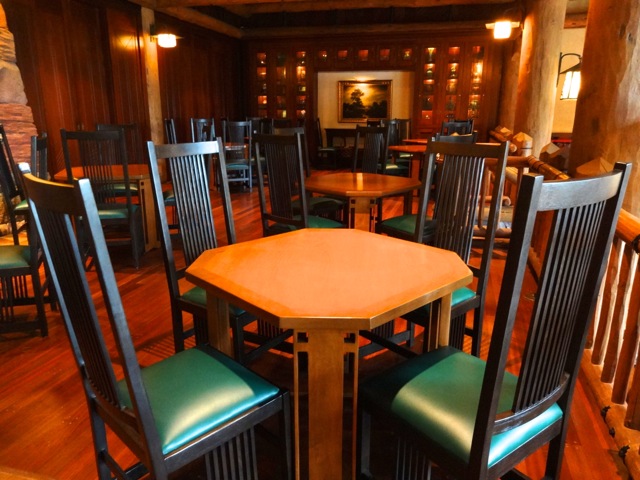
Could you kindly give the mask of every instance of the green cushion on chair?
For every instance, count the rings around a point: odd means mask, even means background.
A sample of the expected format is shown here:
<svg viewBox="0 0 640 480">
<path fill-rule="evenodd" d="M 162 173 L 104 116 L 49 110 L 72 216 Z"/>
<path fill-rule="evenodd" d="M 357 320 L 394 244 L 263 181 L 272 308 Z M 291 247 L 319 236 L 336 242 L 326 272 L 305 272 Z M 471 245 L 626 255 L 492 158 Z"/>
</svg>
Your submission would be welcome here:
<svg viewBox="0 0 640 480">
<path fill-rule="evenodd" d="M 407 214 L 386 219 L 380 222 L 378 227 L 382 233 L 388 233 L 383 229 L 395 230 L 409 235 L 413 235 L 416 225 L 416 214 Z M 423 237 L 426 239 L 435 233 L 435 222 L 428 219 L 425 222 Z M 390 231 L 389 234 L 393 235 Z"/>
<path fill-rule="evenodd" d="M 2 245 L 0 248 L 0 269 L 28 268 L 30 265 L 30 247 L 25 245 Z"/>
<path fill-rule="evenodd" d="M 416 214 L 407 214 L 386 219 L 380 222 L 379 227 L 386 227 L 409 234 L 411 234 L 414 232 L 416 224 Z"/>
<path fill-rule="evenodd" d="M 225 355 L 206 345 L 185 350 L 142 370 L 142 376 L 162 446 L 163 453 L 167 454 L 185 445 L 204 433 L 220 426 L 243 412 L 276 396 L 279 389 Z M 120 381 L 118 385 L 119 395 L 124 405 L 131 408 L 131 401 L 125 381 Z"/>
<path fill-rule="evenodd" d="M 330 219 L 322 217 L 314 216 L 310 215 L 308 218 L 308 224 L 309 228 L 341 228 L 345 226 L 337 221 Z"/>
<path fill-rule="evenodd" d="M 468 463 L 475 420 L 486 362 L 451 347 L 444 347 L 432 352 L 415 357 L 385 372 L 362 383 L 360 390 L 362 398 L 408 423 L 418 432 L 436 442 L 459 459 Z M 562 418 L 562 410 L 555 403 L 545 413 L 526 423 L 493 437 L 489 457 L 490 467 L 522 444 L 529 437 L 536 435 Z M 512 406 L 517 378 L 506 372 L 498 408 L 498 412 L 507 412 Z"/>
<path fill-rule="evenodd" d="M 116 220 L 125 219 L 129 217 L 128 210 L 125 208 L 111 208 L 108 206 L 103 205 L 99 207 L 98 213 L 101 220 Z M 136 211 L 138 209 L 138 205 L 132 205 L 132 211 Z"/>
<path fill-rule="evenodd" d="M 200 305 L 206 309 L 206 291 L 199 287 L 194 287 L 189 290 L 180 296 L 182 299 L 191 303 Z M 245 310 L 239 308 L 235 306 L 230 304 L 229 308 L 231 315 L 237 317 L 245 313 Z"/>
<path fill-rule="evenodd" d="M 17 214 L 21 215 L 25 214 L 29 211 L 29 207 L 28 202 L 26 199 L 21 201 L 14 206 L 14 212 Z"/>
</svg>

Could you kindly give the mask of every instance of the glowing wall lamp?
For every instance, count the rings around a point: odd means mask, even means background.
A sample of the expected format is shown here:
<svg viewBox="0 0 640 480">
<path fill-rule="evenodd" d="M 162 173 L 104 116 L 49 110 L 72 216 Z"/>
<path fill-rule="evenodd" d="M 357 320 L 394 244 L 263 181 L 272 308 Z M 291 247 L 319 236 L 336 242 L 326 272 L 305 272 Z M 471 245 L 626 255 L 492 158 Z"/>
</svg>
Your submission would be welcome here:
<svg viewBox="0 0 640 480">
<path fill-rule="evenodd" d="M 524 17 L 524 8 L 519 2 L 516 5 L 508 9 L 494 22 L 485 24 L 486 28 L 493 31 L 493 35 L 494 39 L 506 39 L 511 38 L 512 30 L 520 27 Z"/>
<path fill-rule="evenodd" d="M 520 27 L 520 22 L 502 19 L 493 23 L 489 23 L 485 24 L 487 29 L 493 30 L 494 39 L 505 39 L 510 38 L 512 29 Z"/>
<path fill-rule="evenodd" d="M 559 81 L 560 75 L 565 75 L 560 97 L 561 100 L 572 99 L 577 99 L 580 87 L 581 75 L 581 55 L 574 53 L 561 54 L 559 61 L 557 83 L 558 85 Z M 564 58 L 570 56 L 576 56 L 579 62 L 567 69 L 562 70 L 562 62 Z"/>
<path fill-rule="evenodd" d="M 178 37 L 174 34 L 165 32 L 157 33 L 156 30 L 155 25 L 151 25 L 150 30 L 150 35 L 151 39 L 157 43 L 159 47 L 166 48 L 172 48 L 176 47 Z"/>
</svg>

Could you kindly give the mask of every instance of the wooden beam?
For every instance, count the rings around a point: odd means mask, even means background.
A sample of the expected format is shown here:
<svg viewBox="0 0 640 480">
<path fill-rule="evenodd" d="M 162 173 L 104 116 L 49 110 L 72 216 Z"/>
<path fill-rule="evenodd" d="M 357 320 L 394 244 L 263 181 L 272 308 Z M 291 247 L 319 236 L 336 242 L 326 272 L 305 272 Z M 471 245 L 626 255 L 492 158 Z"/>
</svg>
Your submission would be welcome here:
<svg viewBox="0 0 640 480">
<path fill-rule="evenodd" d="M 169 8 L 159 8 L 156 10 L 179 19 L 223 34 L 238 39 L 242 38 L 244 34 L 243 30 L 192 9 L 188 8 L 174 7 Z"/>
<path fill-rule="evenodd" d="M 220 6 L 226 8 L 233 6 L 241 6 L 254 13 L 259 13 L 283 11 L 297 11 L 340 10 L 368 8 L 411 7 L 417 8 L 422 7 L 436 7 L 456 5 L 472 5 L 513 3 L 513 0 L 398 0 L 394 1 L 384 0 L 365 0 L 361 1 L 347 0 L 317 0 L 313 1 L 305 0 L 155 0 L 156 9 L 175 7 L 202 6 Z"/>
<path fill-rule="evenodd" d="M 408 24 L 388 24 L 331 26 L 313 27 L 292 27 L 253 29 L 247 29 L 242 37 L 246 39 L 257 38 L 280 38 L 293 37 L 297 38 L 325 36 L 379 34 L 402 33 L 431 33 L 447 31 L 468 32 L 486 32 L 485 22 L 479 21 L 471 22 L 453 22 Z"/>
</svg>

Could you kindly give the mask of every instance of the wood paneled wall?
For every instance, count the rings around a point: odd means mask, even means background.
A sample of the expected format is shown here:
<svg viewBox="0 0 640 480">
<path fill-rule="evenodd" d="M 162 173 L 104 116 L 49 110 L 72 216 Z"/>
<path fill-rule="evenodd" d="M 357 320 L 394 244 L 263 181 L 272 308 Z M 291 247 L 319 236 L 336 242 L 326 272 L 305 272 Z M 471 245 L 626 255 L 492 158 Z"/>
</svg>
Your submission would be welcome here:
<svg viewBox="0 0 640 480">
<path fill-rule="evenodd" d="M 50 140 L 49 170 L 52 174 L 62 169 L 64 164 L 59 132 L 61 128 L 93 130 L 97 123 L 138 123 L 142 142 L 150 138 L 148 100 L 146 90 L 140 7 L 123 0 L 3 0 L 9 28 L 15 38 L 17 59 L 38 132 L 48 132 Z M 155 20 L 169 25 L 182 37 L 177 48 L 170 50 L 159 49 L 159 60 L 163 116 L 176 118 L 182 139 L 187 140 L 188 122 L 191 116 L 213 116 L 217 119 L 223 116 L 239 116 L 242 110 L 240 75 L 240 42 L 167 17 Z"/>
</svg>

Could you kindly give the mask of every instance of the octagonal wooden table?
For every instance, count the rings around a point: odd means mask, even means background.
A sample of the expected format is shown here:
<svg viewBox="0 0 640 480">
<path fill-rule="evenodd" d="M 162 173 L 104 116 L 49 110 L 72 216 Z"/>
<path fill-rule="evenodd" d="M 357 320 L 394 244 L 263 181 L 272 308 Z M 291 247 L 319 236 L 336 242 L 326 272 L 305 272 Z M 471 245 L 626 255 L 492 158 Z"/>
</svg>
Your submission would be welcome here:
<svg viewBox="0 0 640 480">
<path fill-rule="evenodd" d="M 447 345 L 452 291 L 470 283 L 473 274 L 454 252 L 353 229 L 304 229 L 297 231 L 236 244 L 204 252 L 186 271 L 186 279 L 206 290 L 209 335 L 212 346 L 232 355 L 229 324 L 228 305 L 232 303 L 281 328 L 294 330 L 294 413 L 296 456 L 296 478 L 300 478 L 299 358 L 302 351 L 308 355 L 308 394 L 309 480 L 341 479 L 343 470 L 343 409 L 344 355 L 353 354 L 353 432 L 355 432 L 357 393 L 358 331 L 374 328 L 428 303 L 441 300 L 439 344 Z M 355 479 L 355 461 L 351 456 L 351 475 Z M 352 451 L 355 455 L 355 436 Z"/>
<path fill-rule="evenodd" d="M 352 226 L 359 229 L 368 231 L 370 226 L 370 212 L 376 205 L 376 201 L 381 198 L 405 194 L 405 213 L 411 213 L 411 192 L 419 188 L 421 184 L 417 179 L 398 176 L 369 173 L 338 172 L 324 175 L 313 175 L 305 180 L 305 189 L 309 192 L 317 193 L 347 199 L 352 213 Z"/>
</svg>

